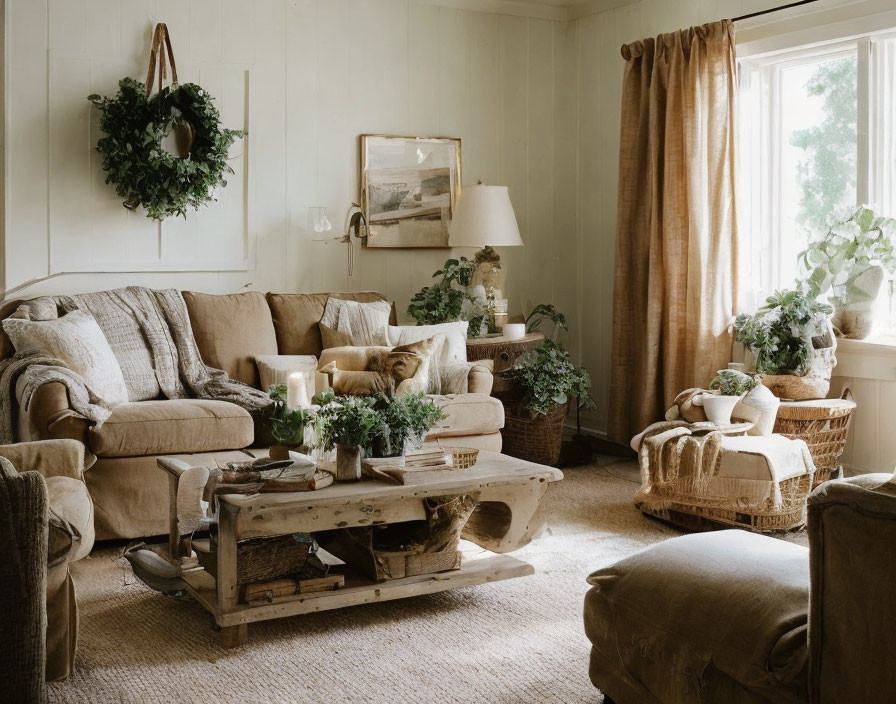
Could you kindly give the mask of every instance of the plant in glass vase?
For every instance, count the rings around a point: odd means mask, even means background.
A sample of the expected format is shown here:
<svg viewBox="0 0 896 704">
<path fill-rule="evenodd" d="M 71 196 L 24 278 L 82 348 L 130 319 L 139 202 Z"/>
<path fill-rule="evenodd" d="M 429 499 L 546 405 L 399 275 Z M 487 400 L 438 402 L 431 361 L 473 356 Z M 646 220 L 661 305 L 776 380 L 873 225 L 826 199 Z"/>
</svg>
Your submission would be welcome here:
<svg viewBox="0 0 896 704">
<path fill-rule="evenodd" d="M 396 457 L 402 455 L 409 449 L 419 449 L 427 432 L 445 417 L 443 411 L 422 394 L 399 397 L 390 397 L 382 394 L 376 397 L 375 408 L 382 422 L 380 429 L 365 448 L 365 455 L 373 457 Z"/>
<path fill-rule="evenodd" d="M 870 335 L 874 322 L 874 306 L 886 273 L 896 274 L 896 222 L 893 218 L 877 216 L 871 209 L 861 206 L 833 223 L 825 234 L 810 243 L 807 249 L 800 253 L 800 262 L 808 273 L 807 284 L 809 294 L 814 297 L 830 292 L 829 299 L 834 306 L 833 324 L 841 335 L 850 338 L 861 339 Z"/>
<path fill-rule="evenodd" d="M 283 384 L 275 384 L 270 387 L 269 394 L 273 402 L 268 418 L 272 435 L 276 441 L 287 447 L 300 447 L 304 441 L 304 432 L 313 415 L 310 409 L 301 408 L 291 409 L 287 403 L 287 386 Z"/>
<path fill-rule="evenodd" d="M 383 420 L 374 407 L 376 399 L 372 397 L 359 397 L 355 396 L 335 397 L 331 393 L 314 397 L 324 403 L 313 420 L 317 446 L 325 451 L 329 451 L 335 448 L 337 453 L 336 472 L 336 480 L 347 481 L 360 479 L 361 469 L 360 465 L 362 448 L 368 445 L 377 434 L 383 432 Z"/>
</svg>

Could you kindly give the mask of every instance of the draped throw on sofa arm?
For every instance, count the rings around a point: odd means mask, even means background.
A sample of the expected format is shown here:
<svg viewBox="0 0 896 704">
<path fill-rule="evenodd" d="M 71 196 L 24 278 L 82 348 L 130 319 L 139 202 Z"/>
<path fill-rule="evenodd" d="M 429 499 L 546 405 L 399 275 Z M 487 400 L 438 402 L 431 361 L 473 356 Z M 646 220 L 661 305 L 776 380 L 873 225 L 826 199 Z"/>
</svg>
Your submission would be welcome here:
<svg viewBox="0 0 896 704">
<path fill-rule="evenodd" d="M 729 19 L 639 41 L 621 47 L 625 63 L 622 103 L 609 433 L 609 438 L 626 445 L 633 435 L 660 418 L 681 389 L 708 384 L 715 371 L 730 360 L 731 338 L 728 327 L 735 310 L 737 247 L 734 152 L 736 76 L 733 27 Z"/>
</svg>

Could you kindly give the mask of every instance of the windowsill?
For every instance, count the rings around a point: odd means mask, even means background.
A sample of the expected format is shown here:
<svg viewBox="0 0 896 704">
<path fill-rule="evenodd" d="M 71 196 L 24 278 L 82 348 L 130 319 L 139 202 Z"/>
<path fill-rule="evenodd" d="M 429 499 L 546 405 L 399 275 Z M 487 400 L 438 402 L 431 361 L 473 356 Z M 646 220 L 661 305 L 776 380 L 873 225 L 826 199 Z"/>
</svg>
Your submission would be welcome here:
<svg viewBox="0 0 896 704">
<path fill-rule="evenodd" d="M 888 381 L 896 381 L 896 335 L 877 335 L 861 340 L 838 338 L 836 351 L 837 365 L 832 374 L 836 377 L 844 377 L 870 379 Z"/>
</svg>

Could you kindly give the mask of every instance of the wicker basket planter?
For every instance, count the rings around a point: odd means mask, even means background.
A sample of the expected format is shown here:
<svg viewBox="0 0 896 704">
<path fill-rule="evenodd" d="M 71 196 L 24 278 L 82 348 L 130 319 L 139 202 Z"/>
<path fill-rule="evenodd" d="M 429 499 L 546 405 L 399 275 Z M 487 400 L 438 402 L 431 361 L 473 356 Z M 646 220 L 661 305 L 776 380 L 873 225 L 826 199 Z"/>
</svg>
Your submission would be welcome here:
<svg viewBox="0 0 896 704">
<path fill-rule="evenodd" d="M 773 431 L 792 439 L 803 439 L 807 444 L 816 467 L 813 487 L 830 479 L 832 474 L 839 467 L 839 459 L 845 447 L 848 435 L 849 423 L 856 404 L 847 398 L 800 402 L 782 403 L 779 408 Z"/>
<path fill-rule="evenodd" d="M 544 465 L 556 465 L 560 457 L 564 422 L 568 412 L 569 404 L 556 405 L 552 412 L 546 415 L 534 415 L 524 406 L 522 401 L 517 399 L 503 399 L 505 414 L 505 425 L 502 431 L 503 445 L 502 452 L 511 456 Z"/>
</svg>

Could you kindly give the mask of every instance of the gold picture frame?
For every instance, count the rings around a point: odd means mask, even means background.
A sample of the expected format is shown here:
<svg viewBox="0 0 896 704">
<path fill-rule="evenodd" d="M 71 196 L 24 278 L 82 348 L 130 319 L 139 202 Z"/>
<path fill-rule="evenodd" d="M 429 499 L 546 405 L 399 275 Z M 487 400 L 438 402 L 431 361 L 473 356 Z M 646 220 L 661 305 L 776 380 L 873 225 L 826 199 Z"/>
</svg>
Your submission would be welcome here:
<svg viewBox="0 0 896 704">
<path fill-rule="evenodd" d="M 421 137 L 375 134 L 362 134 L 360 138 L 360 175 L 359 184 L 361 208 L 368 225 L 367 246 L 379 248 L 448 248 L 448 227 L 461 190 L 461 139 L 453 137 Z"/>
</svg>

